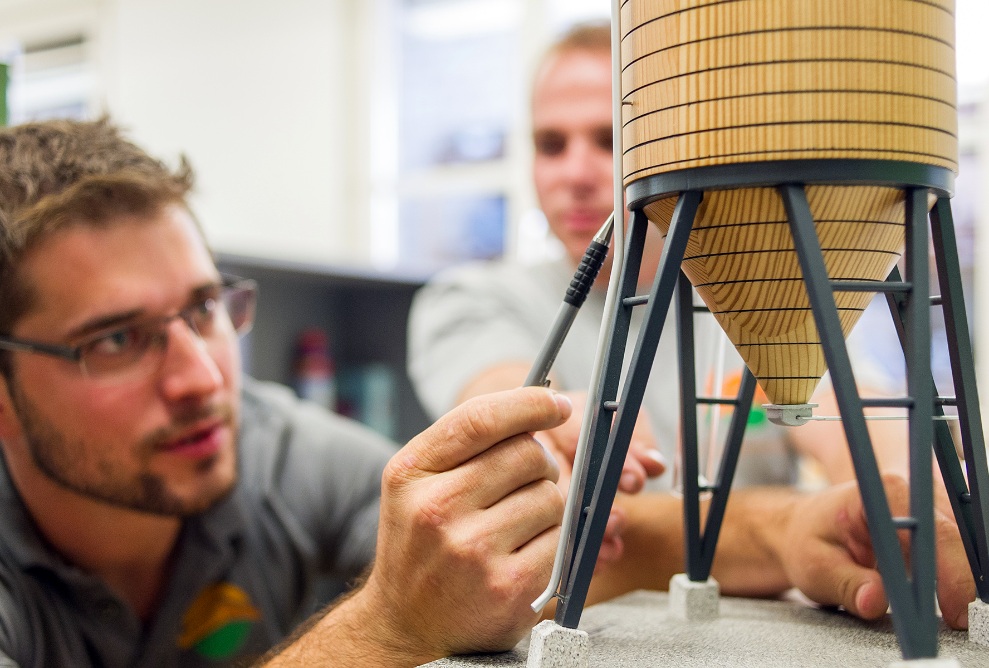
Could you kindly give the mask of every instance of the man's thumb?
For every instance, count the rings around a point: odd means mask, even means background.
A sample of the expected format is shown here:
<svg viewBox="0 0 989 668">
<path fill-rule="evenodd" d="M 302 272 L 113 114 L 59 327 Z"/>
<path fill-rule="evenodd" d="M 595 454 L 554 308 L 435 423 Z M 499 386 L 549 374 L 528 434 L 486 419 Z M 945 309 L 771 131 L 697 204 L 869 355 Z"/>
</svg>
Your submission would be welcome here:
<svg viewBox="0 0 989 668">
<path fill-rule="evenodd" d="M 871 620 L 879 618 L 888 611 L 888 603 L 879 574 L 873 570 L 865 570 L 858 579 L 857 583 L 850 587 L 851 599 L 842 603 L 849 612 L 863 619 Z"/>
</svg>

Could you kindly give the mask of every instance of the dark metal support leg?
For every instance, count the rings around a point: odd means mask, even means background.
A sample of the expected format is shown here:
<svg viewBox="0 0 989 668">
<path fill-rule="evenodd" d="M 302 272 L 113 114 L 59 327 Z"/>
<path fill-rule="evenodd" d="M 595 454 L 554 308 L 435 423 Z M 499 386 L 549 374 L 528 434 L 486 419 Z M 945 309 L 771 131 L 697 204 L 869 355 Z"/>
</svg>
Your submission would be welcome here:
<svg viewBox="0 0 989 668">
<path fill-rule="evenodd" d="M 691 580 L 702 581 L 709 577 L 734 475 L 756 388 L 756 380 L 747 367 L 743 373 L 726 439 L 726 443 L 717 479 L 712 490 L 712 499 L 710 503 L 701 546 L 701 568 L 696 579 L 688 572 L 688 576 Z"/>
<path fill-rule="evenodd" d="M 658 343 L 673 295 L 687 241 L 702 194 L 698 192 L 686 192 L 681 194 L 676 206 L 649 298 L 648 305 L 613 424 L 609 424 L 602 414 L 595 428 L 593 446 L 595 452 L 605 442 L 601 468 L 596 477 L 587 476 L 589 484 L 594 481 L 590 504 L 586 508 L 587 518 L 577 540 L 577 545 L 563 596 L 557 609 L 556 622 L 562 626 L 576 628 L 580 618 L 628 448 Z M 615 361 L 619 367 L 624 354 L 624 347 L 613 340 L 610 347 L 608 369 L 610 374 Z M 624 299 L 616 308 L 629 309 L 629 303 Z M 601 413 L 609 409 L 604 403 L 597 410 Z M 602 435 L 607 441 L 598 441 Z"/>
<path fill-rule="evenodd" d="M 933 596 L 930 604 L 918 604 L 915 590 L 908 581 L 907 570 L 896 532 L 897 528 L 917 525 L 922 536 L 929 537 L 933 520 L 932 502 L 928 501 L 925 508 L 911 507 L 913 517 L 904 522 L 893 521 L 865 422 L 862 403 L 857 391 L 834 300 L 834 295 L 803 186 L 790 184 L 779 187 L 787 214 L 825 356 L 831 372 L 837 400 L 861 493 L 878 566 L 893 613 L 893 623 L 904 657 L 910 659 L 937 656 L 937 624 L 933 612 Z M 933 547 L 920 550 L 914 555 L 920 561 L 912 562 L 914 583 L 921 578 L 933 582 Z M 908 242 L 916 242 L 919 235 L 926 239 L 926 233 L 916 233 L 918 201 L 926 191 L 908 190 L 908 225 L 915 229 L 908 237 Z M 908 325 L 910 344 L 915 347 L 923 337 L 923 315 L 912 309 Z M 911 465 L 916 464 L 923 456 L 913 452 L 924 432 L 915 433 L 911 425 Z M 917 421 L 916 405 L 911 411 L 911 424 Z M 930 439 L 923 445 L 929 456 Z M 927 496 L 930 497 L 930 486 L 926 484 Z M 924 499 L 912 498 L 912 504 Z M 926 302 L 927 294 L 918 296 Z M 915 292 L 911 301 L 919 299 Z M 910 382 L 916 386 L 916 377 Z"/>
<path fill-rule="evenodd" d="M 980 532 L 985 536 L 985 526 L 978 527 L 973 512 L 972 498 L 948 424 L 943 420 L 935 420 L 933 424 L 934 434 L 934 450 L 945 487 L 980 597 L 985 600 L 984 595 L 989 595 L 984 568 L 987 561 L 984 551 L 980 552 L 976 536 Z M 900 293 L 887 293 L 887 300 L 902 349 L 906 350 L 905 335 L 903 322 L 907 299 Z M 887 281 L 894 283 L 901 281 L 899 270 L 894 266 Z M 943 407 L 935 401 L 934 416 L 938 418 L 945 416 Z M 954 334 L 948 327 L 948 345 L 953 347 Z M 933 375 L 929 379 L 931 387 L 936 387 Z M 981 428 L 977 431 L 981 443 Z M 942 281 L 942 288 L 947 284 Z"/>
<path fill-rule="evenodd" d="M 701 550 L 701 526 L 699 472 L 699 452 L 697 418 L 697 401 L 693 301 L 690 283 L 681 272 L 677 282 L 678 306 L 677 311 L 680 395 L 680 455 L 682 487 L 685 554 L 687 576 L 693 581 L 706 581 L 707 575 L 704 571 Z"/>
<path fill-rule="evenodd" d="M 989 604 L 989 527 L 989 470 L 973 363 L 974 357 L 965 307 L 953 220 L 948 199 L 941 197 L 931 212 L 931 226 L 946 326 L 952 375 L 955 388 L 961 438 L 968 476 L 969 494 L 961 497 L 968 516 L 964 523 L 975 549 L 969 554 L 979 598 Z M 958 518 L 959 528 L 963 527 L 963 518 Z"/>
<path fill-rule="evenodd" d="M 909 360 L 907 367 L 908 395 L 914 399 L 909 410 L 910 514 L 914 523 L 910 548 L 911 584 L 918 625 L 923 626 L 923 636 L 917 645 L 918 650 L 926 653 L 920 656 L 937 656 L 936 580 L 932 460 L 934 399 L 934 387 L 931 381 L 931 358 L 927 202 L 928 189 L 914 188 L 905 190 L 906 226 L 906 279 L 911 285 L 906 312 L 905 332 Z"/>
<path fill-rule="evenodd" d="M 684 534 L 687 576 L 693 582 L 705 582 L 709 577 L 719 534 L 755 389 L 755 379 L 746 367 L 736 400 L 722 402 L 735 405 L 716 481 L 710 487 L 702 489 L 699 485 L 699 449 L 697 427 L 697 410 L 698 400 L 696 386 L 693 291 L 689 279 L 681 273 L 677 283 L 678 301 L 677 317 L 678 327 L 679 372 L 681 392 L 681 464 L 683 468 L 683 494 Z M 700 494 L 706 491 L 713 493 L 703 533 L 701 527 Z"/>
<path fill-rule="evenodd" d="M 633 297 L 636 293 L 647 229 L 650 223 L 641 211 L 633 211 L 626 237 L 626 254 L 618 289 L 615 321 L 612 331 L 607 333 L 605 369 L 595 395 L 601 398 L 591 417 L 590 433 L 590 447 L 586 477 L 582 479 L 573 478 L 571 484 L 580 485 L 581 507 L 585 511 L 576 515 L 561 580 L 560 601 L 557 616 L 570 598 L 571 576 L 580 537 L 586 529 L 587 509 L 590 505 L 605 455 L 605 449 L 611 428 L 615 402 L 618 392 L 633 307 L 626 305 L 626 299 Z"/>
</svg>

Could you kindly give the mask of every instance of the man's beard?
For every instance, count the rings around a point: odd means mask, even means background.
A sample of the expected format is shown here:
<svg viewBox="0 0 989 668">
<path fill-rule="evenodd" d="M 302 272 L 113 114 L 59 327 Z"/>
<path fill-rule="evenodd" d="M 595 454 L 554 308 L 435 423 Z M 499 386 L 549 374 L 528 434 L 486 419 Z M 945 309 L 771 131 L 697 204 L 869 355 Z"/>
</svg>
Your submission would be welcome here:
<svg viewBox="0 0 989 668">
<path fill-rule="evenodd" d="M 85 461 L 86 449 L 81 442 L 72 442 L 49 421 L 42 417 L 40 411 L 14 386 L 10 396 L 23 430 L 25 439 L 34 463 L 47 477 L 65 489 L 101 502 L 127 509 L 159 515 L 185 517 L 203 512 L 230 494 L 236 481 L 194 499 L 183 499 L 169 491 L 166 480 L 160 475 L 144 470 L 135 478 L 119 470 L 112 456 L 97 461 L 95 467 Z M 230 427 L 236 441 L 231 408 L 226 405 L 218 408 L 204 407 L 182 417 L 171 426 L 147 437 L 138 446 L 138 453 L 151 453 L 164 438 L 164 433 L 171 433 L 204 418 L 221 416 Z M 205 474 L 216 462 L 217 456 L 210 456 L 197 463 L 197 473 Z"/>
</svg>

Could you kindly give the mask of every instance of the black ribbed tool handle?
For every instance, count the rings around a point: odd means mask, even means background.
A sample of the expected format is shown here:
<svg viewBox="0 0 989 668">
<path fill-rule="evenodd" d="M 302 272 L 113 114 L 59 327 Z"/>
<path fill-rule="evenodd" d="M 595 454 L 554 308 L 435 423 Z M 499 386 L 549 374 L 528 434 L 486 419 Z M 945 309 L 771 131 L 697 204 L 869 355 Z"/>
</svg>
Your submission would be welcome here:
<svg viewBox="0 0 989 668">
<path fill-rule="evenodd" d="M 608 246 L 594 240 L 585 252 L 581 262 L 577 269 L 564 298 L 565 302 L 577 308 L 581 307 L 587 296 L 606 258 L 608 251 Z"/>
</svg>

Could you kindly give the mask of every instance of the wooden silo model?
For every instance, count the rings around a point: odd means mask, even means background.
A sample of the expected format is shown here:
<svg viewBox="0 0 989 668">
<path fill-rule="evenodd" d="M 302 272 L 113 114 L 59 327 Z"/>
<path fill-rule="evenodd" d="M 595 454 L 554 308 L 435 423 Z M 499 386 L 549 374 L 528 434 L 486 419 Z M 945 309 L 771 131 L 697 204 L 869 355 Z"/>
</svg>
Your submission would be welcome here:
<svg viewBox="0 0 989 668">
<path fill-rule="evenodd" d="M 625 187 L 658 175 L 714 166 L 738 166 L 741 171 L 766 162 L 846 159 L 909 162 L 957 171 L 953 1 L 774 0 L 726 2 L 719 0 L 654 0 L 624 2 L 622 17 L 622 78 Z M 806 403 L 826 368 L 783 206 L 774 187 L 749 187 L 706 191 L 695 221 L 682 267 L 774 404 Z M 904 195 L 901 189 L 866 185 L 809 185 L 806 191 L 831 279 L 884 281 L 901 254 L 904 241 Z M 843 330 L 846 337 L 873 294 L 860 292 L 836 295 Z M 677 196 L 658 198 L 644 207 L 647 217 L 666 233 Z"/>
</svg>

